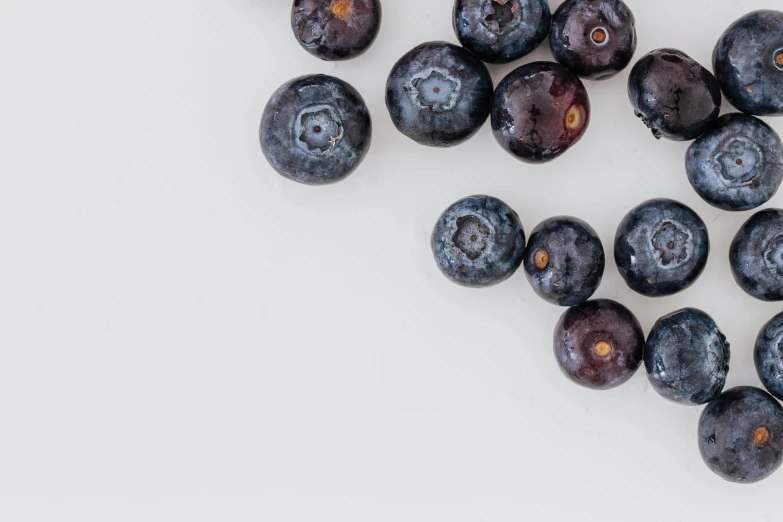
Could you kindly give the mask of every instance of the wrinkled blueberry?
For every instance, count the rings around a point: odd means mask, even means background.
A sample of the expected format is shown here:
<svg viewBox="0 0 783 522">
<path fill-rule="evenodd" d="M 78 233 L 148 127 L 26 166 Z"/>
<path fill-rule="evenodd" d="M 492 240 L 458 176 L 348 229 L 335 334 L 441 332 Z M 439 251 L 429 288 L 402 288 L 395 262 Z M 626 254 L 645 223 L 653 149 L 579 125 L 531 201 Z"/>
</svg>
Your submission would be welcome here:
<svg viewBox="0 0 783 522">
<path fill-rule="evenodd" d="M 588 127 L 590 116 L 590 103 L 585 87 L 576 75 L 561 65 L 551 62 L 534 62 L 522 66 L 513 71 L 500 82 L 492 99 L 491 124 L 494 135 L 499 144 L 516 158 L 529 163 L 543 163 L 559 157 L 580 139 Z"/>
<path fill-rule="evenodd" d="M 606 299 L 590 300 L 575 307 L 569 308 L 561 317 L 556 327 L 554 337 L 554 350 L 556 358 L 564 374 L 576 383 L 592 389 L 603 390 L 617 387 L 631 378 L 641 364 L 643 356 L 644 335 L 639 322 L 627 308 L 617 302 Z"/>
<path fill-rule="evenodd" d="M 320 59 L 331 61 L 354 58 L 364 53 L 374 41 L 380 29 L 382 13 L 380 0 L 294 0 L 291 15 L 291 24 L 297 40 L 303 48 Z"/>
<path fill-rule="evenodd" d="M 668 400 L 687 405 L 697 405 L 706 403 L 716 398 L 722 392 L 729 368 L 730 354 L 730 345 L 711 317 L 702 311 L 694 308 L 685 308 L 662 317 L 654 324 L 647 339 L 644 350 L 644 361 L 649 380 L 655 391 Z"/>
<path fill-rule="evenodd" d="M 728 481 L 739 483 L 751 483 L 759 481 L 767 477 L 777 470 L 783 461 L 783 409 L 774 398 L 762 390 L 752 387 L 744 386 L 728 390 L 706 406 L 700 418 L 698 431 L 699 447 L 703 460 L 712 471 Z"/>
<path fill-rule="evenodd" d="M 737 233 L 731 244 L 729 258 L 734 278 L 742 289 L 749 294 L 763 301 L 783 301 L 783 209 L 766 209 L 756 213 L 746 221 Z"/>
<path fill-rule="evenodd" d="M 718 208 L 737 211 L 753 209 L 769 201 L 776 193 L 783 179 L 783 144 L 776 132 L 760 119 L 744 114 L 734 113 L 724 115 L 719 118 L 714 128 L 704 134 L 691 144 L 686 155 L 686 170 L 692 186 L 705 201 Z"/>
<path fill-rule="evenodd" d="M 632 68 L 628 82 L 628 93 L 636 115 L 649 127 L 656 138 L 662 137 L 677 141 L 693 140 L 711 127 L 718 117 L 721 103 L 720 87 L 714 76 L 706 69 L 681 51 L 672 49 L 659 49 L 646 54 Z"/>
<path fill-rule="evenodd" d="M 280 87 L 272 96 L 265 108 L 260 127 L 260 140 L 263 153 L 273 168 L 284 177 L 304 184 L 321 185 L 343 180 L 358 167 L 370 147 L 372 134 L 370 114 L 360 94 L 349 84 L 339 79 L 323 75 L 311 75 L 294 79 Z"/>
<path fill-rule="evenodd" d="M 678 202 L 668 199 L 654 199 L 643 203 L 630 211 L 621 222 L 616 233 L 614 254 L 616 263 L 621 275 L 631 289 L 641 294 L 652 297 L 671 295 L 690 287 L 704 270 L 710 249 L 707 229 L 700 217 L 690 208 Z"/>
<path fill-rule="evenodd" d="M 454 30 L 462 46 L 474 53 L 485 62 L 498 64 L 510 62 L 528 54 L 541 44 L 549 32 L 551 19 L 550 9 L 547 0 L 455 0 L 453 15 Z"/>
<path fill-rule="evenodd" d="M 396 63 L 389 76 L 386 87 L 386 103 L 393 122 L 399 131 L 420 144 L 439 147 L 449 147 L 463 142 L 475 134 L 488 118 L 493 89 L 492 79 L 486 67 L 475 55 L 460 47 L 444 42 L 430 42 L 418 46 L 406 54 Z"/>
<path fill-rule="evenodd" d="M 582 77 L 594 80 L 604 80 L 614 76 L 629 64 L 636 50 L 636 41 L 635 19 L 630 9 L 622 0 L 567 0 L 558 8 L 553 16 L 550 38 L 550 47 L 556 60 Z"/>
<path fill-rule="evenodd" d="M 582 303 L 591 297 L 598 287 L 603 276 L 605 261 L 603 246 L 594 229 L 585 222 L 577 218 L 561 216 L 549 219 L 538 225 L 531 234 L 526 249 L 523 263 L 527 278 L 536 293 L 550 303 L 563 306 L 574 306 Z"/>
<path fill-rule="evenodd" d="M 465 198 L 453 204 L 440 216 L 432 233 L 431 244 L 434 257 L 439 268 L 445 276 L 454 282 L 467 287 L 488 287 L 506 280 L 515 272 L 522 262 L 525 243 L 525 235 L 517 213 L 500 200 L 489 196 L 478 195 Z"/>
<path fill-rule="evenodd" d="M 716 45 L 713 55 L 713 69 L 725 96 L 732 105 L 741 111 L 755 115 L 772 116 L 783 116 L 783 11 L 759 10 L 748 14 L 733 23 L 722 35 Z"/>
<path fill-rule="evenodd" d="M 756 340 L 754 354 L 755 365 L 762 384 L 770 393 L 779 399 L 783 400 L 783 313 L 779 313 L 764 325 L 761 329 Z"/>
</svg>

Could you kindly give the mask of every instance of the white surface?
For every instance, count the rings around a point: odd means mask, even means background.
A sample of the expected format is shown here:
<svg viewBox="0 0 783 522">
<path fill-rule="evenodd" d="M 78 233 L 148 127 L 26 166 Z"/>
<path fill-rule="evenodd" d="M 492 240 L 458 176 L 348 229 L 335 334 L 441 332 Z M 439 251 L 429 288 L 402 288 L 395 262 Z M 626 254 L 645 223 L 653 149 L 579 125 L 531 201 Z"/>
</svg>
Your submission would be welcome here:
<svg viewBox="0 0 783 522">
<path fill-rule="evenodd" d="M 451 29 L 451 0 L 385 0 L 382 33 L 367 55 L 338 65 L 321 62 L 299 48 L 289 30 L 289 0 L 138 0 L 133 2 L 0 0 L 1 99 L 0 210 L 0 519 L 7 521 L 169 521 L 176 520 L 393 522 L 554 520 L 558 516 L 607 521 L 779 521 L 783 471 L 754 487 L 731 486 L 712 474 L 700 460 L 694 433 L 700 409 L 668 404 L 650 389 L 643 371 L 618 390 L 600 393 L 579 388 L 562 377 L 552 355 L 551 335 L 562 310 L 537 299 L 520 271 L 507 283 L 481 292 L 457 287 L 438 274 L 429 250 L 429 230 L 444 207 L 467 194 L 486 193 L 503 199 L 519 212 L 527 231 L 557 213 L 579 216 L 595 226 L 609 254 L 605 279 L 597 295 L 619 300 L 635 311 L 647 332 L 657 317 L 684 306 L 700 307 L 712 314 L 733 345 L 728 385 L 759 385 L 752 362 L 752 343 L 760 326 L 783 307 L 748 298 L 733 282 L 726 258 L 730 239 L 750 213 L 731 214 L 708 207 L 689 186 L 683 168 L 686 144 L 655 140 L 634 115 L 624 91 L 628 70 L 609 82 L 588 84 L 593 109 L 591 125 L 581 143 L 558 160 L 538 168 L 517 162 L 495 144 L 488 123 L 474 139 L 459 147 L 441 151 L 418 146 L 394 130 L 383 101 L 386 74 L 401 55 L 423 40 L 456 40 Z M 373 146 L 361 169 L 343 183 L 314 189 L 285 181 L 267 166 L 256 140 L 259 117 L 271 92 L 294 76 L 318 72 L 338 75 L 360 90 L 373 113 Z M 652 300 L 634 294 L 622 283 L 610 254 L 615 228 L 628 209 L 651 197 L 675 197 L 695 209 L 708 224 L 713 249 L 706 271 L 694 287 L 674 297 Z M 640 35 L 636 58 L 656 47 L 677 47 L 707 65 L 716 39 L 730 22 L 752 9 L 774 6 L 772 0 L 630 0 Z M 552 58 L 546 44 L 519 64 L 490 68 L 496 82 L 522 62 Z M 783 119 L 766 120 L 783 133 Z M 783 206 L 783 193 L 770 203 Z"/>
</svg>

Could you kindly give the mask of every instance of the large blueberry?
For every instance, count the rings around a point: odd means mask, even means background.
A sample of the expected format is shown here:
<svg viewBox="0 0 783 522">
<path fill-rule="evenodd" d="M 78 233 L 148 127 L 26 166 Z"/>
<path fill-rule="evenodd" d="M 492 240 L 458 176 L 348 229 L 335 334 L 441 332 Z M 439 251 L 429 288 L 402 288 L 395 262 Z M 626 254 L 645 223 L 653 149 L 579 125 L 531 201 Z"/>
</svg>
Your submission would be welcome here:
<svg viewBox="0 0 783 522">
<path fill-rule="evenodd" d="M 520 160 L 530 163 L 543 163 L 559 157 L 580 140 L 589 125 L 590 115 L 590 104 L 587 92 L 579 77 L 559 64 L 551 62 L 534 62 L 522 66 L 508 74 L 499 84 L 492 99 L 491 126 L 497 142 L 508 152 Z"/>
<path fill-rule="evenodd" d="M 556 327 L 554 337 L 554 352 L 561 369 L 567 377 L 576 383 L 592 389 L 603 390 L 619 386 L 632 377 L 641 364 L 643 356 L 644 335 L 639 323 L 633 314 L 625 307 L 617 302 L 599 298 L 568 309 L 561 317 Z"/>
<path fill-rule="evenodd" d="M 771 10 L 759 10 L 748 14 L 733 23 L 721 36 L 716 45 L 713 55 L 713 68 L 724 94 L 731 104 L 741 111 L 755 115 L 774 116 L 783 115 L 783 12 Z"/>
<path fill-rule="evenodd" d="M 769 392 L 779 399 L 783 400 L 783 313 L 779 313 L 762 327 L 757 337 L 755 344 L 754 357 L 756 369 L 762 383 Z"/>
<path fill-rule="evenodd" d="M 698 430 L 698 443 L 703 460 L 712 471 L 728 481 L 739 483 L 753 483 L 766 478 L 779 468 L 783 459 L 783 407 L 771 396 L 762 390 L 752 387 L 744 386 L 728 390 L 706 406 L 700 418 Z"/>
<path fill-rule="evenodd" d="M 719 116 L 721 101 L 720 87 L 714 76 L 697 62 L 681 51 L 673 49 L 658 49 L 643 56 L 633 67 L 628 80 L 628 93 L 636 115 L 649 127 L 656 138 L 662 137 L 677 141 L 693 140 L 711 127 Z"/>
<path fill-rule="evenodd" d="M 668 199 L 655 199 L 642 203 L 627 214 L 618 227 L 615 239 L 614 256 L 620 274 L 631 289 L 646 296 L 655 297 L 674 294 L 691 286 L 704 270 L 710 248 L 706 225 L 694 211 L 681 203 Z"/>
<path fill-rule="evenodd" d="M 637 43 L 634 17 L 628 6 L 621 0 L 566 0 L 554 13 L 550 35 L 550 47 L 556 60 L 582 77 L 594 80 L 604 80 L 614 76 L 629 64 L 635 52 Z"/>
<path fill-rule="evenodd" d="M 332 61 L 349 59 L 363 54 L 375 40 L 380 28 L 382 13 L 380 0 L 294 0 L 291 15 L 291 24 L 297 40 L 303 48 L 320 59 Z"/>
<path fill-rule="evenodd" d="M 689 180 L 696 191 L 706 201 L 717 208 L 736 211 L 753 209 L 769 201 L 776 193 L 783 179 L 783 144 L 776 132 L 760 119 L 744 114 L 735 113 L 723 115 L 719 118 L 714 128 L 704 134 L 691 144 L 686 154 L 686 169 Z"/>
<path fill-rule="evenodd" d="M 582 303 L 591 297 L 600 284 L 604 271 L 605 259 L 603 246 L 594 229 L 584 221 L 572 217 L 562 216 L 548 219 L 537 226 L 530 235 L 523 263 L 527 278 L 536 293 L 550 303 L 563 306 L 574 306 Z"/>
<path fill-rule="evenodd" d="M 434 257 L 439 268 L 445 276 L 454 282 L 467 287 L 488 287 L 506 280 L 515 272 L 522 262 L 525 243 L 525 236 L 522 225 L 516 212 L 503 202 L 493 197 L 481 195 L 477 195 L 462 199 L 453 204 L 440 216 L 434 228 L 431 239 L 431 245 Z"/>
<path fill-rule="evenodd" d="M 700 310 L 692 308 L 685 308 L 662 317 L 654 324 L 647 339 L 644 350 L 644 361 L 649 380 L 655 391 L 665 398 L 677 403 L 688 405 L 700 405 L 714 399 L 720 394 L 725 384 L 730 362 L 730 347 L 724 335 L 710 316 Z"/>
<path fill-rule="evenodd" d="M 766 209 L 756 213 L 746 221 L 737 233 L 731 244 L 729 258 L 734 278 L 742 289 L 749 294 L 763 301 L 783 301 L 783 209 Z"/>
<path fill-rule="evenodd" d="M 402 57 L 394 66 L 387 81 L 386 90 L 386 104 L 393 122 L 399 131 L 420 144 L 439 147 L 449 147 L 463 142 L 475 134 L 488 118 L 494 85 L 487 68 L 475 55 L 460 47 L 444 42 L 430 42 L 418 46 Z"/>
<path fill-rule="evenodd" d="M 467 49 L 479 56 L 485 62 L 498 64 L 510 62 L 528 54 L 541 44 L 549 32 L 551 19 L 550 9 L 547 0 L 455 0 L 453 14 L 453 26 L 460 43 Z"/>
<path fill-rule="evenodd" d="M 286 178 L 305 184 L 320 185 L 342 180 L 357 168 L 368 151 L 371 143 L 372 131 L 370 114 L 360 94 L 349 84 L 339 79 L 324 75 L 311 75 L 294 79 L 280 87 L 272 96 L 265 108 L 260 127 L 260 140 L 263 153 L 274 169 Z"/>
</svg>

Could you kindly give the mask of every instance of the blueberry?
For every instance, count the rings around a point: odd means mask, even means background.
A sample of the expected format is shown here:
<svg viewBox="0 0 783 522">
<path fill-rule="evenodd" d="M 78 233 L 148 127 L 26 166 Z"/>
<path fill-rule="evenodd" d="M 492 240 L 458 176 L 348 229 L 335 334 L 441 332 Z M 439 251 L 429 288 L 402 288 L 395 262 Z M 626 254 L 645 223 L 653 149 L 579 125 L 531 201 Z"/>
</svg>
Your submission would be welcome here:
<svg viewBox="0 0 783 522">
<path fill-rule="evenodd" d="M 550 9 L 547 0 L 455 0 L 453 15 L 453 26 L 461 45 L 481 58 L 485 62 L 499 64 L 511 62 L 528 54 L 541 44 L 549 32 L 551 19 Z"/>
<path fill-rule="evenodd" d="M 734 278 L 742 289 L 749 294 L 763 301 L 783 301 L 783 209 L 766 209 L 756 213 L 746 221 L 737 233 L 731 244 L 729 258 Z"/>
<path fill-rule="evenodd" d="M 672 49 L 659 49 L 646 54 L 632 68 L 628 82 L 628 93 L 636 115 L 649 127 L 656 138 L 664 137 L 676 141 L 683 141 L 695 139 L 712 126 L 718 117 L 721 103 L 720 85 L 711 73 L 683 52 Z"/>
<path fill-rule="evenodd" d="M 779 399 L 783 400 L 783 313 L 779 313 L 762 327 L 756 339 L 754 357 L 756 369 L 762 383 L 769 392 Z"/>
<path fill-rule="evenodd" d="M 522 66 L 508 74 L 499 84 L 492 99 L 491 124 L 495 138 L 502 147 L 519 160 L 530 163 L 543 163 L 558 157 L 580 140 L 589 125 L 590 115 L 590 104 L 587 92 L 579 77 L 559 64 L 548 62 L 534 62 Z"/>
<path fill-rule="evenodd" d="M 713 52 L 713 68 L 725 96 L 732 105 L 741 111 L 755 115 L 772 116 L 783 116 L 783 11 L 759 10 L 748 14 L 733 23 L 720 37 Z"/>
<path fill-rule="evenodd" d="M 444 42 L 430 42 L 418 46 L 406 54 L 396 63 L 389 76 L 386 87 L 386 103 L 393 122 L 399 131 L 420 144 L 438 147 L 447 147 L 459 144 L 474 135 L 488 118 L 493 88 L 492 80 L 486 67 L 475 55 L 460 47 Z"/>
<path fill-rule="evenodd" d="M 729 368 L 730 354 L 730 345 L 711 317 L 702 311 L 694 308 L 685 308 L 662 317 L 655 323 L 647 339 L 644 350 L 644 361 L 649 380 L 655 391 L 665 398 L 674 402 L 687 405 L 697 405 L 706 403 L 716 398 L 722 392 Z"/>
<path fill-rule="evenodd" d="M 453 204 L 440 216 L 432 233 L 431 244 L 434 257 L 439 268 L 445 276 L 454 282 L 467 287 L 488 287 L 506 280 L 515 272 L 522 262 L 524 252 L 525 236 L 522 225 L 517 214 L 503 202 L 490 196 L 477 195 L 465 198 Z"/>
<path fill-rule="evenodd" d="M 739 483 L 751 483 L 759 481 L 767 477 L 777 470 L 783 461 L 783 409 L 777 401 L 767 393 L 757 388 L 745 386 L 728 390 L 706 406 L 700 418 L 698 431 L 699 447 L 703 460 L 712 471 L 728 481 Z"/>
<path fill-rule="evenodd" d="M 775 131 L 762 121 L 752 116 L 736 113 L 723 115 L 719 118 L 714 128 L 704 134 L 691 144 L 686 155 L 686 169 L 689 180 L 699 195 L 710 204 L 721 209 L 736 211 L 753 209 L 769 201 L 776 193 L 783 179 L 783 144 Z"/>
<path fill-rule="evenodd" d="M 369 48 L 376 38 L 380 28 L 382 13 L 380 0 L 294 0 L 291 15 L 291 24 L 297 40 L 304 49 L 320 59 L 331 61 L 350 59 L 361 55 Z"/>
<path fill-rule="evenodd" d="M 605 299 L 590 300 L 575 307 L 569 308 L 561 317 L 556 327 L 554 337 L 554 349 L 556 358 L 564 374 L 576 383 L 592 389 L 603 390 L 617 387 L 631 378 L 641 364 L 643 356 L 644 335 L 639 322 L 627 308 L 617 302 Z"/>
<path fill-rule="evenodd" d="M 556 60 L 582 77 L 594 80 L 604 80 L 614 76 L 629 64 L 635 52 L 637 44 L 634 15 L 622 0 L 567 0 L 558 8 L 553 16 L 550 46 Z"/>
<path fill-rule="evenodd" d="M 700 217 L 687 206 L 669 199 L 654 199 L 643 203 L 630 211 L 621 222 L 616 233 L 614 254 L 616 263 L 621 275 L 631 289 L 641 294 L 652 297 L 671 295 L 690 287 L 704 270 L 710 249 L 707 229 Z"/>
<path fill-rule="evenodd" d="M 604 272 L 605 258 L 602 244 L 594 229 L 585 222 L 576 218 L 562 216 L 549 219 L 538 225 L 533 231 L 528 241 L 523 262 L 526 276 L 536 293 L 545 300 L 553 304 L 564 306 L 572 306 L 580 304 L 590 298 L 599 286 Z"/>
<path fill-rule="evenodd" d="M 263 153 L 274 169 L 286 178 L 305 184 L 320 185 L 342 180 L 355 170 L 364 158 L 371 144 L 372 131 L 370 114 L 360 94 L 349 84 L 339 79 L 323 75 L 311 75 L 294 79 L 280 87 L 272 96 L 265 108 L 260 127 L 260 140 Z"/>
</svg>

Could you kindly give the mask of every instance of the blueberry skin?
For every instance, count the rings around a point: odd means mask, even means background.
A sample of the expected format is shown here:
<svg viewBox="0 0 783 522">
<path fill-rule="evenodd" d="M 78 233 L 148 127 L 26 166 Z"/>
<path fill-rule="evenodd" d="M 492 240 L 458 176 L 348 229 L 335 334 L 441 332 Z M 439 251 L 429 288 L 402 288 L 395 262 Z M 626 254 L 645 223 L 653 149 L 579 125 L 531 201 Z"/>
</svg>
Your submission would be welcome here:
<svg viewBox="0 0 783 522">
<path fill-rule="evenodd" d="M 628 6 L 621 0 L 567 0 L 558 8 L 553 16 L 552 27 L 550 34 L 550 47 L 556 61 L 570 69 L 581 77 L 593 80 L 605 80 L 614 76 L 629 64 L 636 50 L 637 41 L 634 16 Z"/>
<path fill-rule="evenodd" d="M 586 90 L 578 76 L 559 64 L 552 62 L 533 62 L 522 66 L 511 72 L 499 84 L 492 99 L 491 122 L 493 133 L 498 143 L 513 156 L 526 163 L 544 163 L 559 157 L 580 140 L 589 125 L 590 117 L 590 101 Z"/>
<path fill-rule="evenodd" d="M 783 11 L 760 10 L 749 13 L 736 21 L 720 36 L 713 53 L 713 69 L 724 94 L 729 102 L 738 109 L 749 114 L 765 116 L 783 116 Z"/>
<path fill-rule="evenodd" d="M 691 144 L 686 155 L 686 169 L 689 181 L 699 195 L 708 203 L 723 210 L 738 211 L 753 209 L 769 201 L 777 192 L 783 178 L 783 144 L 775 131 L 762 121 L 752 116 L 738 113 L 722 115 L 714 127 Z"/>
<path fill-rule="evenodd" d="M 731 244 L 729 256 L 730 265 L 735 279 L 739 286 L 750 295 L 764 301 L 783 301 L 783 209 L 766 209 L 756 213 L 746 221 L 737 233 Z"/>
<path fill-rule="evenodd" d="M 382 8 L 379 0 L 294 0 L 291 13 L 291 23 L 296 39 L 303 48 L 318 58 L 328 61 L 344 60 L 354 58 L 364 53 L 376 39 L 380 28 L 382 16 Z"/>
<path fill-rule="evenodd" d="M 265 107 L 260 126 L 260 139 L 262 150 L 267 160 L 276 171 L 290 180 L 309 185 L 321 185 L 340 181 L 353 172 L 363 160 L 370 147 L 372 136 L 372 128 L 370 114 L 360 94 L 349 84 L 337 78 L 324 75 L 310 75 L 293 79 L 282 86 L 274 93 Z"/>
<path fill-rule="evenodd" d="M 459 200 L 444 211 L 436 223 L 431 238 L 431 246 L 436 263 L 443 274 L 452 281 L 463 286 L 476 288 L 493 286 L 511 277 L 522 262 L 525 243 L 525 234 L 517 213 L 500 200 L 490 196 L 476 195 Z"/>
<path fill-rule="evenodd" d="M 643 356 L 644 335 L 639 323 L 633 314 L 624 306 L 614 301 L 606 299 L 590 300 L 575 307 L 569 308 L 561 317 L 556 327 L 554 337 L 554 353 L 563 373 L 574 382 L 591 389 L 604 390 L 619 386 L 631 378 L 641 365 Z"/>
<path fill-rule="evenodd" d="M 704 404 L 718 397 L 723 389 L 729 368 L 730 356 L 730 346 L 712 318 L 701 310 L 690 308 L 685 308 L 662 317 L 653 326 L 645 344 L 644 353 L 644 364 L 651 384 L 657 393 L 668 400 L 685 405 L 697 405 Z"/>
<path fill-rule="evenodd" d="M 492 79 L 485 65 L 475 55 L 460 47 L 444 42 L 430 42 L 418 46 L 402 57 L 394 66 L 387 81 L 386 90 L 386 104 L 393 122 L 399 131 L 420 144 L 437 147 L 449 147 L 464 142 L 476 133 L 488 118 L 493 89 Z"/>
<path fill-rule="evenodd" d="M 767 477 L 777 470 L 783 461 L 783 409 L 773 397 L 758 388 L 744 386 L 734 388 L 725 392 L 706 406 L 700 417 L 698 431 L 698 440 L 701 456 L 709 468 L 727 481 L 746 484 L 757 482 Z"/>
<path fill-rule="evenodd" d="M 775 316 L 762 327 L 755 342 L 754 357 L 755 365 L 760 379 L 765 388 L 776 398 L 783 400 L 783 312 Z"/>
<path fill-rule="evenodd" d="M 551 14 L 547 0 L 455 0 L 453 14 L 453 27 L 461 45 L 486 62 L 496 64 L 508 63 L 529 54 L 543 42 L 550 30 Z"/>
<path fill-rule="evenodd" d="M 659 139 L 663 137 L 675 141 L 688 141 L 696 138 L 711 127 L 717 119 L 720 111 L 721 97 L 719 84 L 711 73 L 683 52 L 675 49 L 658 49 L 643 56 L 632 68 L 628 82 L 628 93 L 636 115 L 651 129 L 654 136 Z"/>
<path fill-rule="evenodd" d="M 563 306 L 574 306 L 583 303 L 592 296 L 600 284 L 604 272 L 605 262 L 604 250 L 601 242 L 594 229 L 580 219 L 563 216 L 548 219 L 537 226 L 530 235 L 526 249 L 523 263 L 526 276 L 537 295 L 553 304 Z"/>
<path fill-rule="evenodd" d="M 701 274 L 705 268 L 710 248 L 708 233 L 705 224 L 693 210 L 678 202 L 668 199 L 654 199 L 645 202 L 631 210 L 619 224 L 615 238 L 614 257 L 621 275 L 631 289 L 643 295 L 654 297 L 671 295 L 690 287 Z"/>
</svg>

